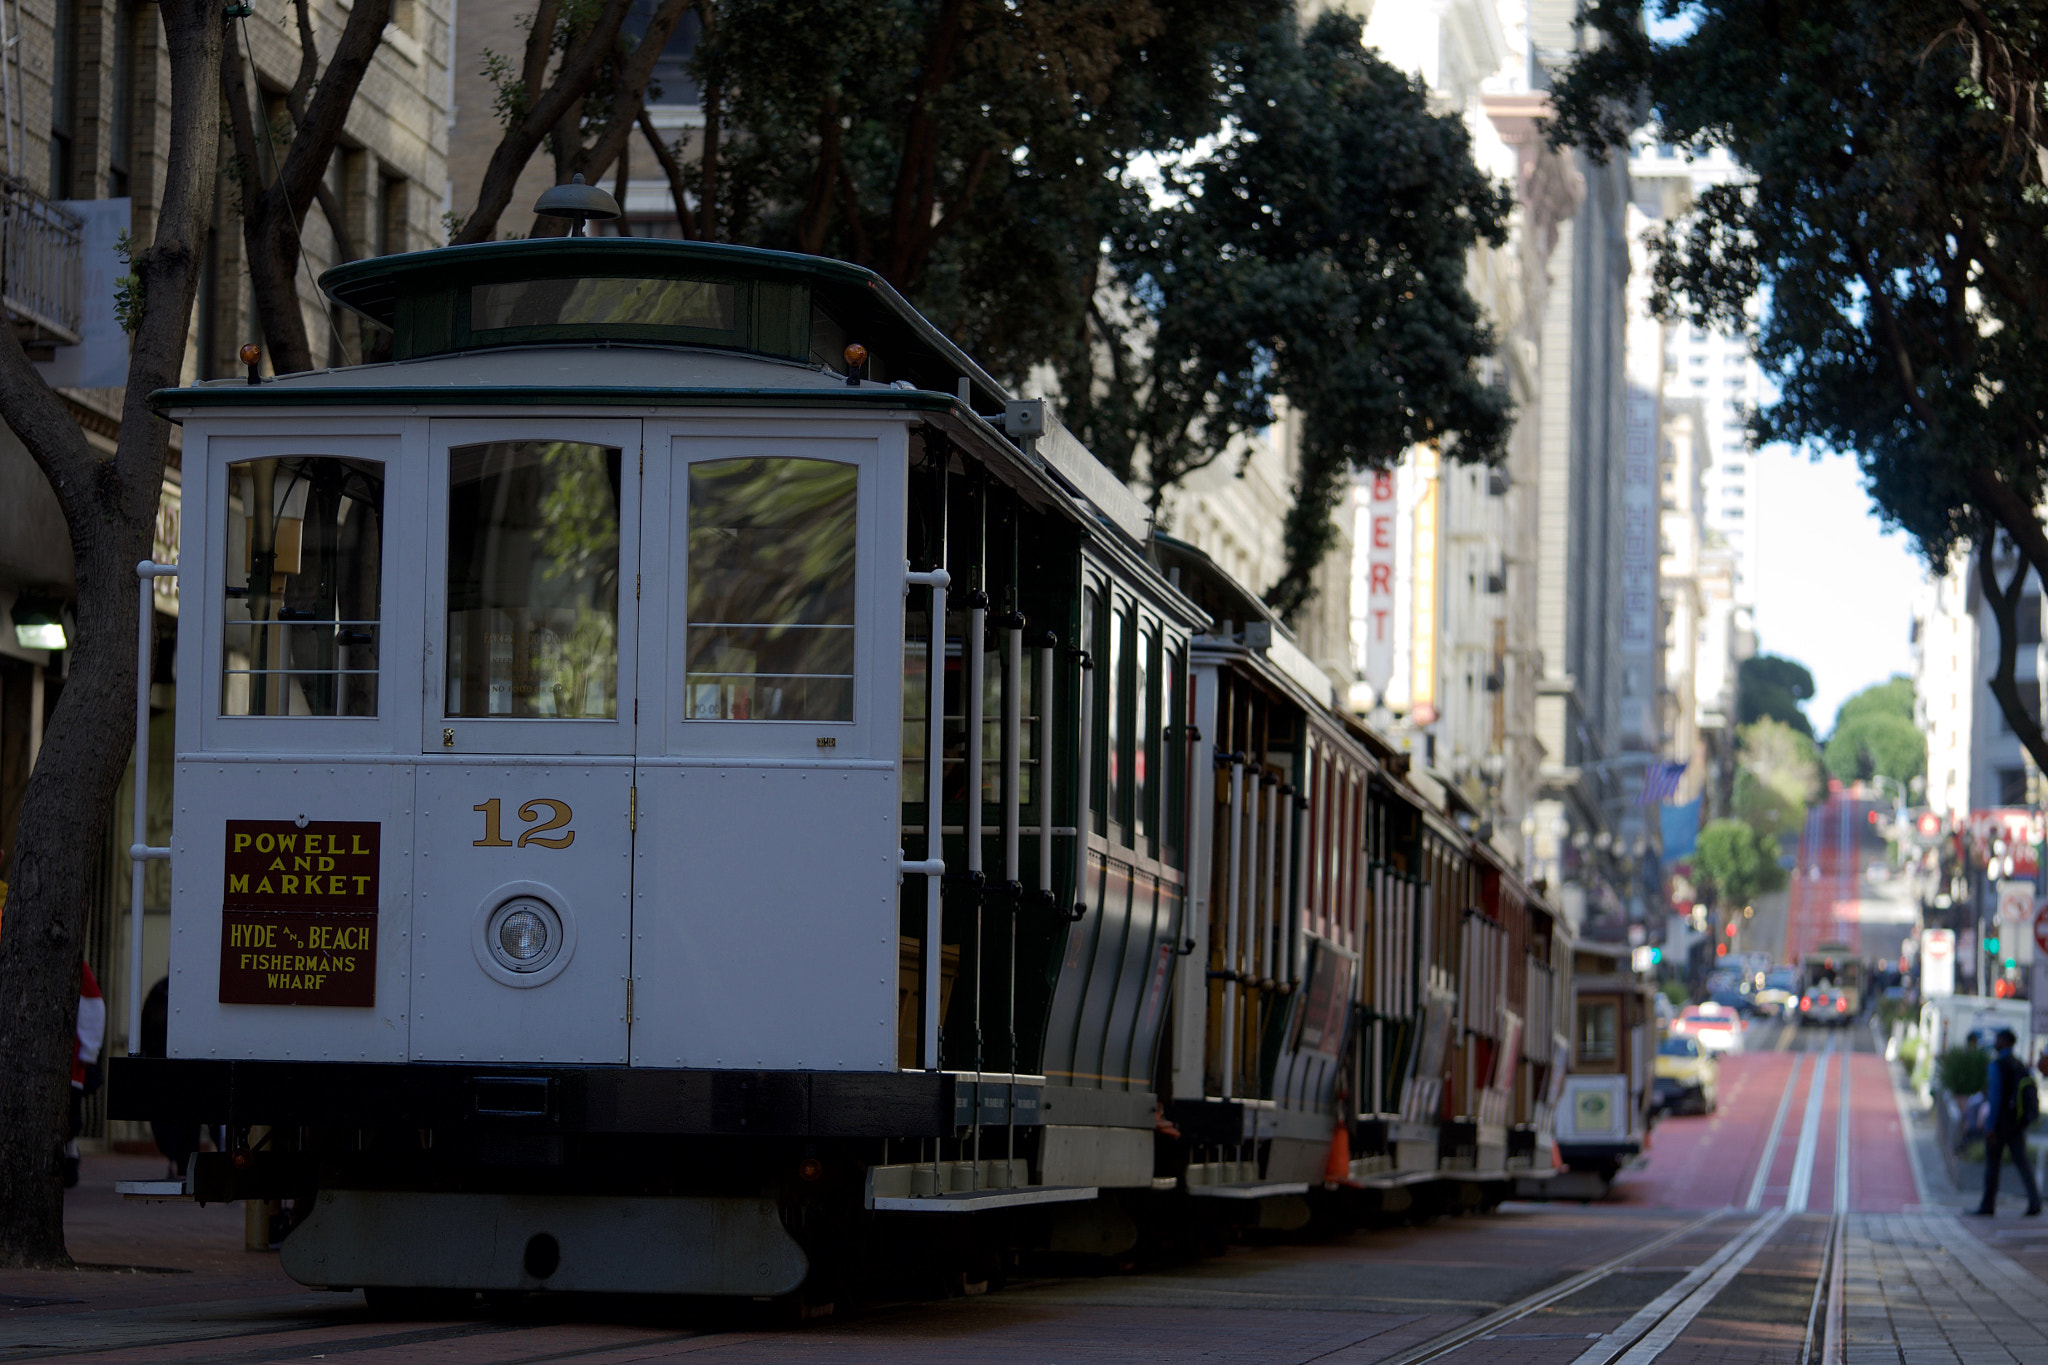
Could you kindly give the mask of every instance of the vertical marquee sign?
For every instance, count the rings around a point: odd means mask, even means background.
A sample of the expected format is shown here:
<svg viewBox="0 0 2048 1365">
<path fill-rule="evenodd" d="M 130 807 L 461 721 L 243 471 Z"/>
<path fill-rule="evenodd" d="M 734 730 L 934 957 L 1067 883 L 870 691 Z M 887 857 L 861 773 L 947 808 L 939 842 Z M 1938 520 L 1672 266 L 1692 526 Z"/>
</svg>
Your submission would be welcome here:
<svg viewBox="0 0 2048 1365">
<path fill-rule="evenodd" d="M 219 999 L 221 1003 L 374 1006 L 380 824 L 376 822 L 227 821 Z"/>
</svg>

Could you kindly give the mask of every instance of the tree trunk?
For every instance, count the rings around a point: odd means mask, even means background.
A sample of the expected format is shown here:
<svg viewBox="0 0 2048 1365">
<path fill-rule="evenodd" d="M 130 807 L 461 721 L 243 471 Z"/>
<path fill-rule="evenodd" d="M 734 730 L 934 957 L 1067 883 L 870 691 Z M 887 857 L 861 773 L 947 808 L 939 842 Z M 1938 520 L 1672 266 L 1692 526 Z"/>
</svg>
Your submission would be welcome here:
<svg viewBox="0 0 2048 1365">
<path fill-rule="evenodd" d="M 268 130 L 251 117 L 247 85 L 238 59 L 224 70 L 224 87 L 238 155 L 243 164 L 242 201 L 243 234 L 257 316 L 274 371 L 282 373 L 310 370 L 314 363 L 298 282 L 304 219 L 321 190 L 326 171 L 345 128 L 347 115 L 389 22 L 392 0 L 356 0 L 324 73 L 314 83 L 318 54 L 307 47 L 313 34 L 303 0 L 298 6 L 302 64 L 288 102 L 295 132 L 283 156 L 263 154 Z"/>
<path fill-rule="evenodd" d="M 78 631 L 67 681 L 25 792 L 0 943 L 0 1268 L 67 1265 L 58 1152 L 64 1138 L 86 907 L 112 804 L 132 747 L 138 583 L 133 568 L 150 550 L 168 445 L 169 425 L 148 407 L 149 393 L 178 383 L 216 183 L 222 25 L 217 0 L 160 0 L 171 71 L 169 154 L 155 239 L 134 261 L 145 309 L 133 340 L 119 444 L 111 461 L 94 453 L 8 328 L 0 338 L 0 412 L 49 480 L 64 515 L 76 559 Z"/>
<path fill-rule="evenodd" d="M 1985 545 L 1980 548 L 1980 579 L 1999 625 L 1999 665 L 1989 686 L 2011 728 L 2037 767 L 2048 772 L 2048 734 L 2044 734 L 2039 715 L 2023 710 L 2013 676 L 2017 651 L 2016 616 L 2017 598 L 2029 568 L 2043 584 L 2048 584 L 2048 534 L 2028 501 L 1992 472 L 1977 467 L 1967 475 L 1973 500 L 1986 519 Z M 2003 530 L 2015 547 L 2023 566 L 2010 591 L 2013 600 L 2008 603 L 1999 587 L 1989 551 L 1997 530 Z"/>
<path fill-rule="evenodd" d="M 2035 571 L 2025 556 L 2016 556 L 2018 562 L 2010 585 L 2000 586 L 1995 561 L 1996 534 L 1987 524 L 1987 532 L 1973 552 L 1977 560 L 1981 587 L 1998 625 L 1997 664 L 1987 684 L 2012 730 L 2039 766 L 2043 762 L 2040 756 L 2048 747 L 2048 738 L 2043 735 L 2038 705 L 2030 712 L 2025 706 L 2016 677 L 2018 630 L 2017 614 L 2026 582 Z"/>
</svg>

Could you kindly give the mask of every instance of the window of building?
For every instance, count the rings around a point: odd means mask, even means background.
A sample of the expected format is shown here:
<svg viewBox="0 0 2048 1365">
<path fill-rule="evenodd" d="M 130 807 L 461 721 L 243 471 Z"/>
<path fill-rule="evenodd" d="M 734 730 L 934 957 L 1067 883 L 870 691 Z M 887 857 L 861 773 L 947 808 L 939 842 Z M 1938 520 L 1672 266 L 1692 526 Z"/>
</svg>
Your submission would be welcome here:
<svg viewBox="0 0 2048 1365">
<path fill-rule="evenodd" d="M 61 199 L 71 197 L 77 109 L 79 37 L 77 0 L 54 0 L 52 11 L 53 41 L 51 83 L 51 118 L 49 148 L 49 190 L 52 198 Z"/>
<path fill-rule="evenodd" d="M 654 66 L 647 95 L 647 104 L 656 107 L 697 107 L 701 101 L 701 95 L 689 69 L 701 31 L 701 15 L 693 8 L 681 17 Z M 645 32 L 659 8 L 659 0 L 633 0 L 620 30 L 622 34 L 636 38 Z"/>
<path fill-rule="evenodd" d="M 109 197 L 123 197 L 129 193 L 129 168 L 132 155 L 134 90 L 134 42 L 137 19 L 135 0 L 121 0 L 113 12 L 112 95 L 108 133 L 109 172 L 106 192 Z"/>
<path fill-rule="evenodd" d="M 377 713 L 378 649 L 384 471 L 382 463 L 322 456 L 288 456 L 232 463 L 228 467 L 221 711 L 226 716 L 374 717 Z"/>
<path fill-rule="evenodd" d="M 1728 476 L 1742 476 L 1746 471 L 1746 466 L 1741 464 L 1729 464 L 1724 466 L 1723 473 Z"/>
<path fill-rule="evenodd" d="M 613 447 L 561 441 L 508 441 L 458 447 L 450 451 L 445 715 L 480 718 L 617 719 L 621 451 Z"/>
<path fill-rule="evenodd" d="M 852 722 L 855 649 L 855 569 L 858 469 L 850 464 L 814 459 L 754 457 L 693 463 L 689 471 L 688 596 L 686 684 L 690 719 Z"/>
<path fill-rule="evenodd" d="M 2022 596 L 2017 606 L 2015 624 L 2017 643 L 2023 646 L 2036 645 L 2042 642 L 2041 617 L 2041 600 L 2038 594 L 2028 594 Z"/>
</svg>

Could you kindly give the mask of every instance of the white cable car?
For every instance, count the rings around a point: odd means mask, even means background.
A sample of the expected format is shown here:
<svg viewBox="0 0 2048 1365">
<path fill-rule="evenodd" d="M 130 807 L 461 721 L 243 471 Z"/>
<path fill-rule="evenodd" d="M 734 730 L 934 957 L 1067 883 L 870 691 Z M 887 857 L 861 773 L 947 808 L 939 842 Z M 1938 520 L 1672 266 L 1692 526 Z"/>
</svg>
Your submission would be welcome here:
<svg viewBox="0 0 2048 1365">
<path fill-rule="evenodd" d="M 1035 402 L 1018 402 L 868 271 L 814 258 L 700 243 L 574 237 L 451 248 L 347 264 L 322 279 L 329 296 L 392 330 L 393 363 L 167 390 L 155 403 L 184 427 L 184 553 L 181 596 L 168 1057 L 119 1059 L 112 1088 L 116 1116 L 228 1125 L 233 1150 L 196 1161 L 184 1191 L 201 1198 L 292 1198 L 313 1211 L 285 1242 L 284 1266 L 303 1283 L 378 1291 L 568 1289 L 774 1296 L 927 1213 L 996 1210 L 1154 1187 L 1155 1057 L 1174 946 L 1184 936 L 1184 747 L 1173 744 L 1197 611 L 1144 562 L 1145 509 Z"/>
</svg>

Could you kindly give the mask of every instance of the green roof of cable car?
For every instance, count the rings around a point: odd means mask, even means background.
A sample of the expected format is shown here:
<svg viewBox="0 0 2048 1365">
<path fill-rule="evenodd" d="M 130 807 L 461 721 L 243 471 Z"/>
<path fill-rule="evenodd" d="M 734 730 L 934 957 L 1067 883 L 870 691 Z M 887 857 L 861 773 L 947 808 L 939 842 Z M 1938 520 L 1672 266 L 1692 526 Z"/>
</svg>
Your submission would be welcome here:
<svg viewBox="0 0 2048 1365">
<path fill-rule="evenodd" d="M 872 270 L 825 258 L 716 243 L 635 238 L 539 238 L 441 248 L 352 262 L 324 272 L 319 284 L 333 299 L 392 329 L 395 360 L 514 345 L 592 343 L 706 346 L 805 361 L 844 371 L 841 345 L 857 341 L 868 349 L 871 379 L 907 380 L 920 389 L 952 394 L 966 377 L 987 406 L 1009 398 L 1003 387 Z M 661 320 L 560 322 L 544 325 L 478 326 L 471 305 L 480 287 L 554 280 L 604 279 L 698 281 L 724 288 L 732 325 L 718 328 Z"/>
</svg>

